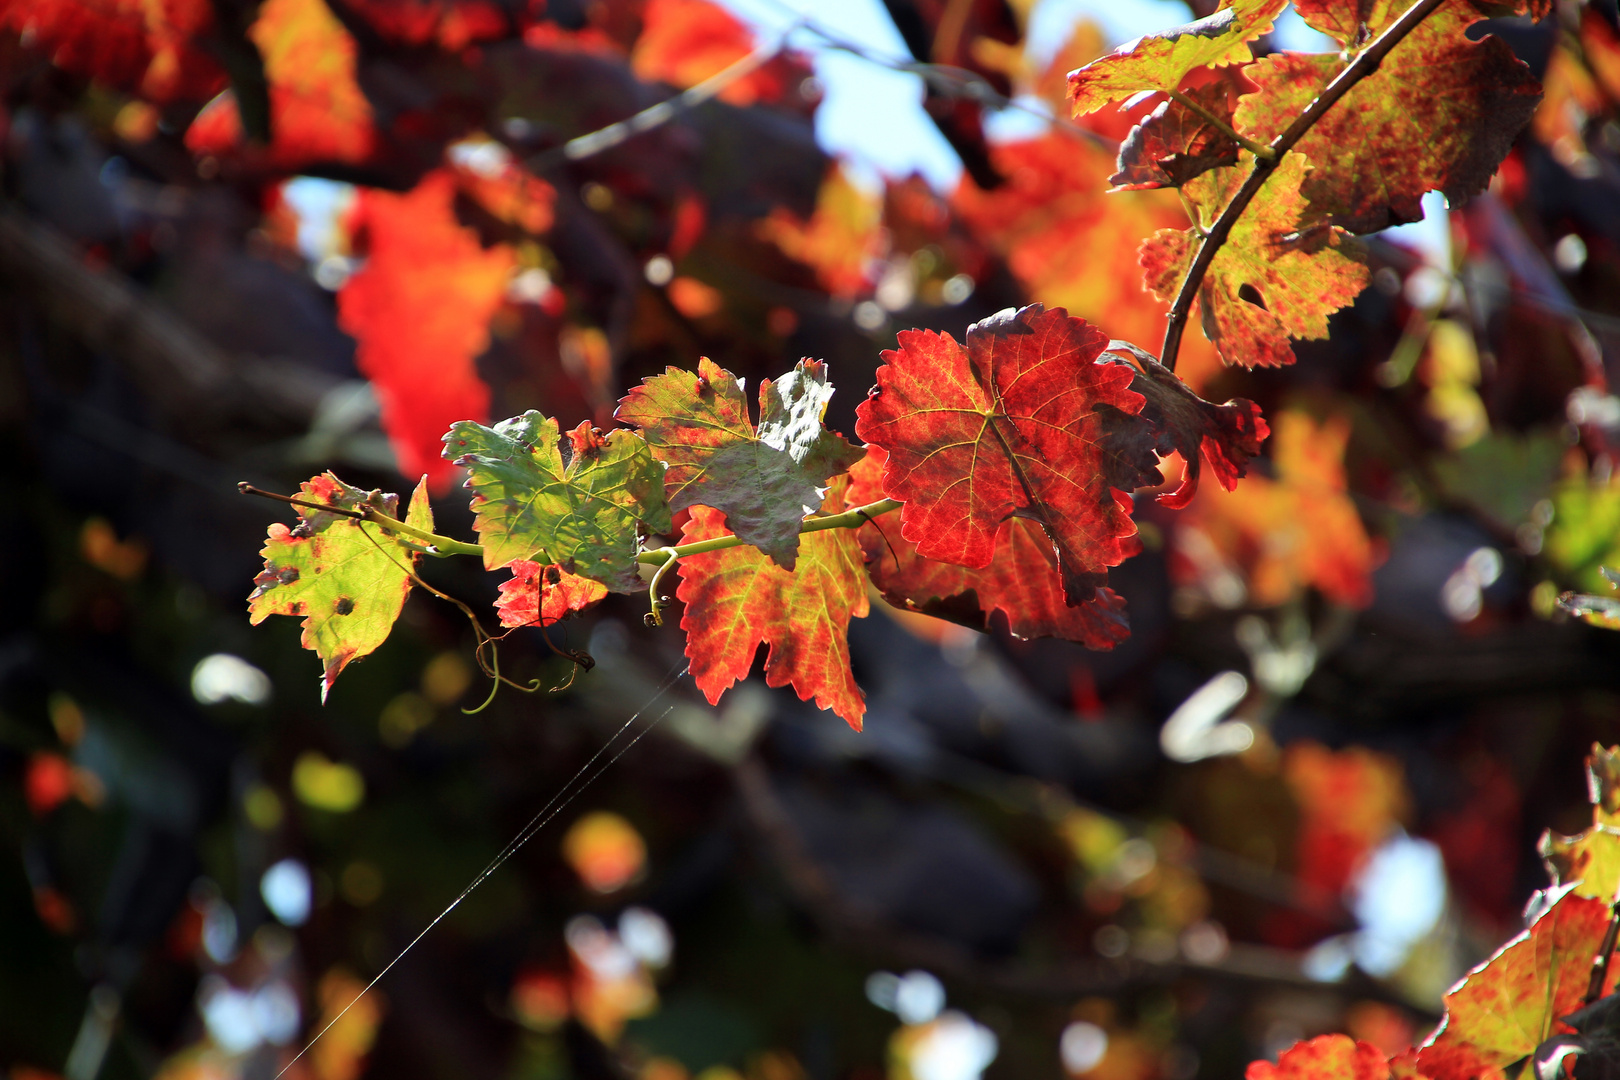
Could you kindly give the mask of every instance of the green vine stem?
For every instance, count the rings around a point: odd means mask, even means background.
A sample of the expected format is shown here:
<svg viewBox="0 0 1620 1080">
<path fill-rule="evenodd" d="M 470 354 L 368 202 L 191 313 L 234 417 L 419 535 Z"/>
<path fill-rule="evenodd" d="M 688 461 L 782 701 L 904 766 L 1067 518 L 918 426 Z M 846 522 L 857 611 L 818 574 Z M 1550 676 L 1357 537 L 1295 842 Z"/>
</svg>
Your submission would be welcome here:
<svg viewBox="0 0 1620 1080">
<path fill-rule="evenodd" d="M 678 562 L 680 555 L 674 547 L 665 547 L 650 553 L 665 555 L 665 560 L 658 568 L 654 574 L 649 585 L 651 611 L 644 619 L 649 626 L 662 626 L 662 612 L 665 604 L 659 593 L 659 589 L 665 574 Z"/>
<path fill-rule="evenodd" d="M 892 499 L 883 499 L 839 514 L 806 518 L 801 526 L 800 534 L 833 529 L 846 529 L 857 528 L 873 517 L 881 516 L 899 508 L 903 503 Z M 672 559 L 745 545 L 745 542 L 732 535 L 728 535 L 677 547 L 662 548 L 640 553 L 636 558 L 643 564 L 661 566 Z"/>
<path fill-rule="evenodd" d="M 1354 58 L 1269 146 L 1270 156 L 1256 155 L 1250 173 L 1202 241 L 1170 311 L 1160 359 L 1164 366 L 1174 372 L 1182 334 L 1206 272 L 1244 211 L 1286 154 L 1356 83 L 1376 72 L 1386 55 L 1445 0 L 1419 0 Z"/>
<path fill-rule="evenodd" d="M 273 493 L 243 481 L 237 487 L 242 493 L 254 495 L 376 524 L 385 530 L 418 539 L 431 547 L 426 553 L 438 557 L 453 555 L 482 556 L 483 547 L 416 528 L 369 507 L 362 511 L 354 511 Z M 805 518 L 801 526 L 801 534 L 826 530 L 857 528 L 871 519 L 894 511 L 903 504 L 898 500 L 884 499 L 838 514 Z M 673 560 L 692 555 L 744 545 L 743 541 L 732 534 L 677 547 L 663 547 L 637 554 L 637 562 L 662 568 Z"/>
</svg>

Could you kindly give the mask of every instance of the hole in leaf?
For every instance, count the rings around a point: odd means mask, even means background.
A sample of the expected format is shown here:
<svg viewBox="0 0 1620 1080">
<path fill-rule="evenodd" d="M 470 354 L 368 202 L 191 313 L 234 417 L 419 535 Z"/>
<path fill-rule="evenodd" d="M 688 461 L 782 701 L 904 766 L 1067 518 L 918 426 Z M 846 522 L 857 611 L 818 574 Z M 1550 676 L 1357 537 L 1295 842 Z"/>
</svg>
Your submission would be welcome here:
<svg viewBox="0 0 1620 1080">
<path fill-rule="evenodd" d="M 340 597 L 335 603 L 334 610 L 337 615 L 347 615 L 352 613 L 355 605 L 353 599 L 349 597 Z"/>
<path fill-rule="evenodd" d="M 1238 295 L 1240 299 L 1260 308 L 1266 311 L 1266 305 L 1259 291 L 1249 283 L 1243 283 L 1238 290 Z"/>
</svg>

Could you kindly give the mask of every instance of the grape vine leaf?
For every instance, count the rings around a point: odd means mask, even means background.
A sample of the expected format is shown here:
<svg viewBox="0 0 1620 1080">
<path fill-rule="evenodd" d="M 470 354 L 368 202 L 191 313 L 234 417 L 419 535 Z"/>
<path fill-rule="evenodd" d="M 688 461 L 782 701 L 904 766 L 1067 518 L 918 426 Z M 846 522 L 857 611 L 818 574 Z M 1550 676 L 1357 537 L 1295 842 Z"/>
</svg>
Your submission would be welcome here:
<svg viewBox="0 0 1620 1080">
<path fill-rule="evenodd" d="M 473 491 L 474 528 L 481 536 L 485 569 L 496 570 L 519 560 L 538 561 L 601 583 L 613 592 L 633 592 L 642 588 L 636 558 L 640 535 L 669 531 L 672 522 L 663 495 L 663 471 L 640 436 L 621 428 L 604 435 L 586 422 L 567 433 L 569 455 L 565 459 L 557 421 L 532 410 L 491 427 L 470 421 L 456 422 L 445 437 L 444 456 L 469 470 L 466 486 Z"/>
<path fill-rule="evenodd" d="M 1176 100 L 1166 100 L 1132 129 L 1118 150 L 1117 173 L 1109 179 L 1113 190 L 1136 190 L 1179 186 L 1213 168 L 1237 164 L 1240 145 L 1201 113 Z M 1216 69 L 1217 78 L 1203 86 L 1187 88 L 1185 94 L 1230 126 L 1242 88 L 1239 81 L 1248 82 L 1234 68 Z"/>
<path fill-rule="evenodd" d="M 740 546 L 683 557 L 678 565 L 681 581 L 676 595 L 686 607 L 680 624 L 687 634 L 686 651 L 694 681 L 713 705 L 724 691 L 749 673 L 759 644 L 770 646 L 764 670 L 768 687 L 791 685 L 801 698 L 836 713 L 858 732 L 862 726 L 866 702 L 851 670 L 847 633 L 851 617 L 864 617 L 870 612 L 861 549 L 851 529 L 830 529 L 804 534 L 794 571 L 783 570 L 755 548 Z M 681 539 L 686 544 L 727 535 L 722 512 L 701 505 L 693 507 Z M 848 476 L 833 479 L 821 510 L 829 515 L 844 511 Z"/>
<path fill-rule="evenodd" d="M 1612 899 L 1620 887 L 1620 747 L 1607 749 L 1595 743 L 1586 759 L 1589 796 L 1593 805 L 1593 826 L 1575 836 L 1564 836 L 1548 830 L 1543 833 L 1537 846 L 1555 885 L 1574 884 L 1577 895 L 1604 900 Z"/>
<path fill-rule="evenodd" d="M 516 256 L 505 245 L 485 250 L 471 230 L 459 225 L 454 215 L 455 180 L 442 169 L 428 174 L 413 190 L 402 195 L 361 188 L 355 214 L 369 253 L 364 265 L 338 292 L 339 325 L 357 339 L 357 364 L 376 389 L 386 430 L 402 471 L 411 474 L 426 472 L 432 485 L 444 485 L 452 473 L 437 451 L 444 432 L 456 420 L 486 418 L 489 407 L 489 389 L 476 372 L 475 359 L 489 345 L 488 322 L 503 301 Z"/>
<path fill-rule="evenodd" d="M 1375 73 L 1359 82 L 1294 145 L 1313 165 L 1300 184 L 1313 214 L 1357 234 L 1423 218 L 1419 200 L 1427 190 L 1439 189 L 1455 207 L 1484 188 L 1541 99 L 1540 83 L 1499 37 L 1470 41 L 1463 31 L 1480 16 L 1465 3 L 1454 3 L 1435 10 L 1389 53 Z M 1242 98 L 1234 117 L 1238 131 L 1266 143 L 1282 132 L 1346 64 L 1337 54 L 1274 53 L 1245 69 L 1259 90 Z M 1341 22 L 1350 18 L 1343 4 L 1321 5 Z M 1322 27 L 1337 24 L 1324 16 Z"/>
<path fill-rule="evenodd" d="M 1054 131 L 1038 138 L 992 145 L 992 164 L 1008 179 L 994 190 L 983 190 L 965 179 L 952 197 L 952 206 L 981 242 L 999 253 L 1030 295 L 1084 317 L 1104 317 L 1113 337 L 1136 341 L 1161 341 L 1165 332 L 1166 310 L 1133 274 L 1121 274 L 1114 258 L 1098 258 L 1096 253 L 1133 249 L 1156 230 L 1183 227 L 1187 219 L 1176 192 L 1152 190 L 1107 192 L 1109 178 L 1118 168 L 1114 155 L 1086 141 Z M 1213 345 L 1195 333 L 1184 340 L 1176 372 L 1194 387 L 1222 368 Z"/>
<path fill-rule="evenodd" d="M 495 605 L 501 625 L 508 628 L 532 625 L 551 626 L 563 618 L 587 609 L 606 597 L 608 590 L 600 583 L 568 572 L 557 566 L 520 559 L 508 564 L 513 578 L 499 586 Z"/>
<path fill-rule="evenodd" d="M 901 331 L 898 350 L 885 351 L 872 394 L 857 409 L 857 435 L 889 452 L 881 480 L 885 496 L 902 500 L 900 532 L 924 557 L 977 569 L 990 564 L 1001 524 L 1015 515 L 1039 522 L 1054 544 L 1068 604 L 1090 601 L 1109 568 L 1139 551 L 1129 492 L 1159 476 L 1140 413 L 1145 399 L 1130 389 L 1131 371 L 1117 364 L 1097 362 L 1109 339 L 1083 320 L 1037 304 L 996 315 L 969 326 L 965 344 L 933 331 Z"/>
<path fill-rule="evenodd" d="M 1174 491 L 1160 494 L 1156 501 L 1171 509 L 1184 509 L 1196 494 L 1202 463 L 1207 461 L 1220 486 L 1231 492 L 1246 473 L 1248 461 L 1260 452 L 1260 445 L 1271 433 L 1258 404 L 1238 397 L 1218 406 L 1201 398 L 1152 355 L 1127 342 L 1111 341 L 1109 351 L 1133 356 L 1139 368 L 1130 387 L 1147 400 L 1142 413 L 1157 434 L 1154 450 L 1162 457 L 1174 451 L 1180 453 L 1186 465 L 1182 480 Z"/>
<path fill-rule="evenodd" d="M 291 529 L 279 522 L 270 525 L 268 540 L 261 552 L 265 565 L 249 598 L 250 623 L 256 625 L 272 614 L 303 616 L 302 646 L 316 652 L 325 665 L 320 689 L 323 704 L 333 683 L 347 664 L 374 651 L 388 636 L 410 590 L 417 550 L 407 539 L 346 515 L 298 507 L 299 523 Z M 302 484 L 303 499 L 350 512 L 370 508 L 396 517 L 397 495 L 356 489 L 328 472 Z M 413 492 L 404 522 L 431 533 L 433 521 L 424 478 Z"/>
<path fill-rule="evenodd" d="M 1245 63 L 1253 58 L 1248 43 L 1270 31 L 1274 20 L 1286 6 L 1286 0 L 1236 0 L 1201 20 L 1137 38 L 1069 75 L 1069 98 L 1075 117 L 1093 112 L 1110 102 L 1148 91 L 1177 89 L 1183 78 L 1195 69 Z"/>
<path fill-rule="evenodd" d="M 156 5 L 145 0 L 3 0 L 0 4 L 0 28 L 16 31 L 60 68 L 77 75 L 89 77 L 120 90 L 138 92 L 155 103 L 204 100 L 226 84 L 225 73 L 198 41 L 213 30 L 213 8 L 209 0 L 170 0 Z"/>
<path fill-rule="evenodd" d="M 1307 207 L 1300 190 L 1311 169 L 1303 154 L 1289 153 L 1240 217 L 1210 264 L 1199 291 L 1203 330 L 1227 363 L 1248 367 L 1287 365 L 1295 360 L 1288 338 L 1322 339 L 1328 335 L 1328 315 L 1352 302 L 1368 281 L 1367 269 L 1349 239 L 1331 227 L 1299 231 Z M 1190 181 L 1181 190 L 1199 216 L 1193 229 L 1159 231 L 1144 242 L 1138 254 L 1147 285 L 1162 301 L 1173 301 L 1206 233 L 1245 180 L 1248 168 L 1217 168 Z"/>
<path fill-rule="evenodd" d="M 1492 1070 L 1501 1070 L 1532 1053 L 1553 1031 L 1556 1022 L 1582 1006 L 1596 955 L 1611 917 L 1606 901 L 1574 895 L 1569 885 L 1546 892 L 1536 905 L 1542 911 L 1528 929 L 1508 942 L 1444 996 L 1445 1013 L 1438 1031 L 1418 1051 L 1418 1067 L 1430 1080 L 1467 1080 Z M 1611 992 L 1620 967 L 1611 967 L 1602 992 Z"/>
<path fill-rule="evenodd" d="M 857 534 L 872 581 L 891 605 L 959 623 L 981 631 L 989 629 L 992 615 L 999 610 L 1006 619 L 1009 631 L 1017 638 L 1057 637 L 1105 651 L 1129 637 L 1124 599 L 1106 587 L 1096 589 L 1095 598 L 1075 607 L 1067 605 L 1053 545 L 1035 522 L 1016 517 L 1003 522 L 995 534 L 995 553 L 988 567 L 974 569 L 924 558 L 903 536 L 893 513 L 870 520 Z M 866 456 L 850 469 L 849 503 L 863 506 L 882 498 L 880 476 L 888 455 L 880 446 L 868 446 Z"/>
<path fill-rule="evenodd" d="M 1384 1053 L 1374 1046 L 1342 1034 L 1328 1034 L 1300 1041 L 1282 1052 L 1275 1064 L 1265 1060 L 1254 1061 L 1247 1068 L 1244 1080 L 1386 1080 L 1389 1076 L 1389 1063 Z"/>
<path fill-rule="evenodd" d="M 793 570 L 803 517 L 821 503 L 820 489 L 832 475 L 844 472 L 861 457 L 861 451 L 821 425 L 832 391 L 824 362 L 804 360 L 780 379 L 763 381 L 759 389 L 760 419 L 757 429 L 750 419 L 746 395 L 735 376 L 704 357 L 696 374 L 670 366 L 663 375 L 650 377 L 621 400 L 615 418 L 640 428 L 655 458 L 666 464 L 665 491 L 672 511 L 702 503 L 725 513 L 728 526 L 739 538 L 767 553 L 783 569 Z"/>
<path fill-rule="evenodd" d="M 371 155 L 375 142 L 371 105 L 357 84 L 357 44 L 323 0 L 265 0 L 247 34 L 262 55 L 269 96 L 272 143 L 264 155 L 265 163 L 279 169 L 294 169 L 312 162 L 356 163 Z M 208 104 L 188 128 L 184 142 L 193 153 L 223 154 L 243 147 L 243 129 L 234 92 L 228 89 Z"/>
</svg>

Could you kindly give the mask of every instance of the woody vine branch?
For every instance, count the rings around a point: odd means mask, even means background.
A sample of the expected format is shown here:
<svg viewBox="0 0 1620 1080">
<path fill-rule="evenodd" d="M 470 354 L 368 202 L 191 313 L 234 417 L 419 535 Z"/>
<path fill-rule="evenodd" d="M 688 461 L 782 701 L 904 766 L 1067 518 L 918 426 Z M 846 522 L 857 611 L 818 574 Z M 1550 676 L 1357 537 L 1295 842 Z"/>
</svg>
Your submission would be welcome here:
<svg viewBox="0 0 1620 1080">
<path fill-rule="evenodd" d="M 1376 72 L 1387 55 L 1445 0 L 1419 0 L 1365 49 L 1266 147 L 1270 156 L 1256 154 L 1248 176 L 1204 238 L 1172 305 L 1161 352 L 1161 362 L 1173 372 L 1185 325 L 1209 267 L 1238 220 L 1289 150 L 1357 83 Z"/>
</svg>

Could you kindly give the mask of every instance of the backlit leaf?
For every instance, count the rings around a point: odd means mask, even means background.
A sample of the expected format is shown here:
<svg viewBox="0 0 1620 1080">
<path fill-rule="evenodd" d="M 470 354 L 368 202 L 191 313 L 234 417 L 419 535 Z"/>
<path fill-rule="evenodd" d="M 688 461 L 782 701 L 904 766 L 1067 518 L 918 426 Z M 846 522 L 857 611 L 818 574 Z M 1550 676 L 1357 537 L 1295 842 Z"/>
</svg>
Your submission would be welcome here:
<svg viewBox="0 0 1620 1080">
<path fill-rule="evenodd" d="M 1178 521 L 1172 571 L 1179 583 L 1202 586 L 1217 603 L 1234 607 L 1243 602 L 1260 607 L 1273 607 L 1294 598 L 1308 585 L 1338 603 L 1360 607 L 1372 601 L 1371 573 L 1376 561 L 1375 549 L 1348 494 L 1343 458 L 1350 431 L 1348 422 L 1336 418 L 1320 424 L 1302 413 L 1289 411 L 1277 417 L 1270 447 L 1277 479 L 1251 475 L 1229 493 L 1204 485 Z M 1241 595 L 1222 598 L 1235 574 Z"/>
<path fill-rule="evenodd" d="M 1595 743 L 1586 759 L 1589 798 L 1593 804 L 1593 826 L 1575 836 L 1563 836 L 1548 829 L 1538 841 L 1538 849 L 1556 886 L 1574 883 L 1576 895 L 1611 901 L 1620 889 L 1620 747 L 1607 748 Z"/>
<path fill-rule="evenodd" d="M 1115 189 L 1126 190 L 1179 186 L 1214 167 L 1236 165 L 1240 145 L 1203 115 L 1177 100 L 1166 100 L 1132 130 L 1119 149 L 1118 172 L 1109 180 Z M 1218 77 L 1205 85 L 1186 89 L 1185 94 L 1231 126 L 1240 93 L 1252 88 L 1236 68 L 1217 69 Z"/>
<path fill-rule="evenodd" d="M 291 529 L 280 523 L 272 524 L 261 555 L 266 561 L 249 598 L 250 622 L 256 625 L 272 614 L 303 616 L 302 645 L 316 652 L 323 662 L 322 701 L 348 662 L 372 653 L 387 637 L 411 588 L 410 573 L 418 554 L 409 542 L 377 525 L 336 514 L 298 507 L 299 524 Z M 346 510 L 373 508 L 395 517 L 398 496 L 353 488 L 327 473 L 302 484 L 303 499 Z M 424 480 L 414 491 L 404 521 L 415 528 L 431 532 L 433 523 Z"/>
<path fill-rule="evenodd" d="M 1112 351 L 1123 349 L 1144 369 L 1133 380 L 1130 388 L 1147 398 L 1142 415 L 1149 420 L 1157 436 L 1155 448 L 1160 457 L 1177 451 L 1186 463 L 1182 481 L 1176 490 L 1158 495 L 1157 502 L 1175 510 L 1187 507 L 1196 492 L 1203 462 L 1207 461 L 1221 487 L 1231 492 L 1246 473 L 1248 461 L 1260 452 L 1260 445 L 1271 432 L 1257 404 L 1239 397 L 1219 406 L 1202 399 L 1152 356 L 1122 343 L 1116 343 Z"/>
<path fill-rule="evenodd" d="M 1270 31 L 1274 19 L 1286 7 L 1286 0 L 1235 0 L 1226 7 L 1199 21 L 1143 36 L 1069 75 L 1069 97 L 1075 116 L 1093 112 L 1106 104 L 1144 91 L 1176 89 L 1187 74 L 1197 68 L 1243 63 L 1253 58 L 1247 43 Z"/>
<path fill-rule="evenodd" d="M 729 686 L 748 676 L 759 644 L 768 644 L 765 677 L 771 687 L 791 685 L 801 698 L 837 714 L 860 731 L 866 703 L 851 671 L 847 632 L 851 617 L 865 617 L 869 610 L 861 551 L 852 530 L 832 529 L 804 534 L 794 571 L 783 570 L 754 548 L 741 546 L 684 557 L 679 564 L 681 582 L 676 595 L 686 607 L 680 624 L 687 634 L 686 652 L 694 680 L 712 705 Z M 684 544 L 725 535 L 724 514 L 705 506 L 694 506 L 681 538 Z M 828 514 L 844 511 L 848 478 L 835 478 L 822 509 Z"/>
<path fill-rule="evenodd" d="M 933 331 L 901 331 L 898 350 L 886 351 L 871 396 L 857 410 L 857 434 L 889 452 L 881 483 L 885 496 L 902 500 L 901 532 L 924 557 L 978 569 L 991 563 L 1000 526 L 1015 515 L 1039 522 L 1055 546 L 1068 604 L 1077 605 L 1093 597 L 1107 570 L 1138 550 L 1129 492 L 1158 476 L 1150 453 L 1121 457 L 1111 447 L 1133 443 L 1125 434 L 1146 426 L 1138 416 L 1145 399 L 1129 389 L 1131 372 L 1117 364 L 1096 362 L 1107 345 L 1106 335 L 1060 309 L 1049 311 L 1035 304 L 1017 311 L 1009 310 L 970 326 L 964 345 Z"/>
<path fill-rule="evenodd" d="M 1352 232 L 1363 233 L 1422 218 L 1420 199 L 1427 190 L 1442 190 L 1453 207 L 1482 190 L 1535 110 L 1541 90 L 1529 68 L 1496 36 L 1473 42 L 1463 32 L 1479 16 L 1466 3 L 1456 2 L 1437 9 L 1391 51 L 1374 74 L 1357 83 L 1294 147 L 1313 166 L 1300 184 L 1313 212 Z M 1275 53 L 1245 69 L 1259 90 L 1243 98 L 1235 115 L 1238 131 L 1266 143 L 1282 132 L 1346 64 L 1337 54 Z"/>
<path fill-rule="evenodd" d="M 510 32 L 514 11 L 496 0 L 344 0 L 345 6 L 356 13 L 383 38 L 409 45 L 436 44 L 448 52 L 458 52 L 475 41 L 502 38 Z"/>
<path fill-rule="evenodd" d="M 857 533 L 872 581 L 891 605 L 984 630 L 989 629 L 992 615 L 1000 611 L 1013 635 L 1021 638 L 1058 637 L 1096 649 L 1109 649 L 1129 636 L 1124 600 L 1108 588 L 1097 588 L 1094 599 L 1075 607 L 1067 604 L 1053 546 L 1038 524 L 1023 518 L 1010 518 L 996 531 L 994 556 L 988 566 L 974 569 L 924 558 L 902 534 L 894 513 L 873 519 Z M 880 446 L 870 446 L 865 457 L 850 470 L 851 484 L 847 498 L 852 505 L 864 505 L 882 498 L 880 475 L 888 456 Z"/>
<path fill-rule="evenodd" d="M 522 560 L 551 564 L 624 593 L 642 588 L 636 561 L 639 537 L 648 532 L 665 532 L 672 526 L 663 495 L 662 470 L 639 435 L 619 428 L 604 436 L 587 422 L 567 433 L 569 455 L 565 459 L 557 422 L 532 410 L 491 427 L 468 421 L 456 422 L 445 439 L 444 455 L 470 470 L 466 485 L 473 493 L 474 529 L 480 534 L 485 568 L 494 570 Z"/>
<path fill-rule="evenodd" d="M 757 431 L 749 416 L 747 399 L 736 377 L 704 357 L 696 374 L 673 367 L 646 380 L 621 400 L 615 418 L 640 427 L 655 458 L 667 465 L 664 480 L 670 508 L 676 511 L 699 503 L 723 511 L 731 531 L 787 569 L 793 569 L 802 518 L 821 503 L 820 487 L 859 459 L 862 452 L 821 424 L 832 391 L 823 362 L 804 360 L 779 380 L 763 382 L 760 388 L 760 420 Z"/>
<path fill-rule="evenodd" d="M 1295 360 L 1288 338 L 1322 339 L 1328 335 L 1328 315 L 1352 302 L 1368 281 L 1366 268 L 1337 229 L 1315 229 L 1299 236 L 1306 205 L 1299 191 L 1311 168 L 1302 154 L 1289 153 L 1238 220 L 1206 272 L 1199 293 L 1203 330 L 1227 363 L 1249 367 L 1287 365 Z M 1148 287 L 1163 301 L 1173 302 L 1201 243 L 1201 233 L 1209 229 L 1245 180 L 1247 167 L 1220 168 L 1197 177 L 1180 189 L 1198 215 L 1195 229 L 1157 232 L 1143 244 L 1139 256 Z"/>
<path fill-rule="evenodd" d="M 1054 131 L 1043 137 L 994 145 L 991 160 L 1007 181 L 986 192 L 965 177 L 952 198 L 953 207 L 984 244 L 1002 255 L 1031 298 L 1103 325 L 1113 337 L 1153 346 L 1163 339 L 1167 310 L 1134 276 L 1120 272 L 1116 259 L 1097 255 L 1133 249 L 1156 230 L 1183 227 L 1187 219 L 1177 194 L 1167 191 L 1106 191 L 1116 164 L 1113 154 L 1084 141 Z M 1182 346 L 1176 373 L 1196 389 L 1210 375 L 1222 370 L 1213 345 L 1197 335 L 1188 335 Z"/>
<path fill-rule="evenodd" d="M 608 590 L 598 582 L 566 572 L 559 567 L 520 559 L 509 564 L 513 578 L 499 586 L 495 605 L 501 625 L 509 628 L 530 625 L 550 626 L 568 616 L 587 609 L 606 597 Z"/>
<path fill-rule="evenodd" d="M 1581 1007 L 1595 957 L 1611 916 L 1605 901 L 1578 896 L 1565 887 L 1547 894 L 1551 904 L 1528 929 L 1507 943 L 1444 996 L 1445 1015 L 1439 1030 L 1418 1053 L 1419 1068 L 1432 1080 L 1470 1080 L 1489 1069 L 1503 1069 L 1528 1055 L 1554 1031 L 1554 1022 Z M 1604 991 L 1611 991 L 1620 967 L 1611 967 Z"/>
<path fill-rule="evenodd" d="M 366 188 L 360 190 L 355 215 L 368 255 L 365 265 L 338 292 L 339 325 L 357 339 L 357 365 L 374 384 L 381 406 L 383 423 L 403 472 L 428 474 L 431 484 L 447 483 L 451 472 L 437 452 L 444 431 L 456 420 L 487 418 L 490 392 L 476 370 L 475 359 L 489 345 L 488 321 L 502 303 L 515 258 L 505 246 L 484 250 L 473 232 L 457 223 L 452 207 L 456 183 L 448 173 L 435 170 L 413 190 L 402 195 Z"/>
<path fill-rule="evenodd" d="M 1282 1052 L 1276 1064 L 1263 1060 L 1254 1061 L 1247 1068 L 1244 1080 L 1388 1080 L 1389 1064 L 1385 1054 L 1376 1047 L 1341 1034 L 1329 1034 L 1298 1042 Z"/>
<path fill-rule="evenodd" d="M 371 106 L 356 80 L 357 45 L 323 0 L 265 0 L 248 34 L 262 55 L 270 102 L 271 142 L 265 161 L 276 168 L 291 169 L 313 162 L 357 163 L 369 156 L 375 140 Z M 195 153 L 222 154 L 242 146 L 243 130 L 234 91 L 225 91 L 200 113 L 186 133 L 186 145 Z"/>
</svg>

